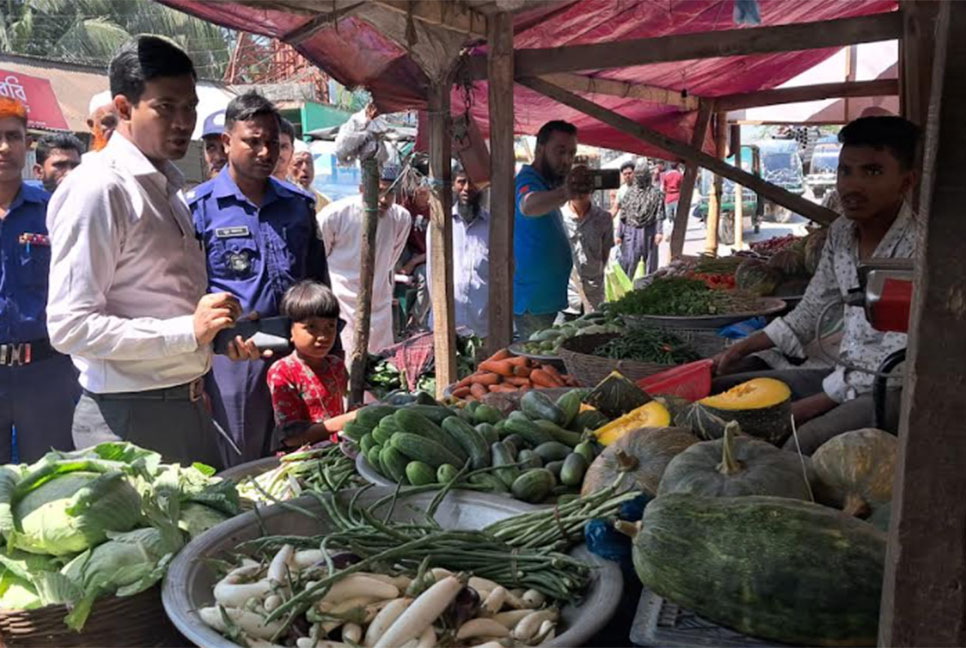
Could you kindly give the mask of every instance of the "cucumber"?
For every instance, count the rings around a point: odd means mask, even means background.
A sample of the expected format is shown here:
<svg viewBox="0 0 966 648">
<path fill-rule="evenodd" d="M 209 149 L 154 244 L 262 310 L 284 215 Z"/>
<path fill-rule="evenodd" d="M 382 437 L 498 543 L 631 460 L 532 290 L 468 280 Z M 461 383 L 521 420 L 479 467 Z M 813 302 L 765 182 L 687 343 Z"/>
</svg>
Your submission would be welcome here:
<svg viewBox="0 0 966 648">
<path fill-rule="evenodd" d="M 475 424 L 475 419 L 471 411 L 464 407 L 458 410 L 456 416 L 466 422 L 472 425 Z"/>
<path fill-rule="evenodd" d="M 372 404 L 359 409 L 356 413 L 356 417 L 354 422 L 364 426 L 371 430 L 377 426 L 383 418 L 392 414 L 398 409 L 392 405 Z"/>
<path fill-rule="evenodd" d="M 376 442 L 381 445 L 387 444 L 394 433 L 390 431 L 385 427 L 381 425 L 375 428 L 371 433 Z"/>
<path fill-rule="evenodd" d="M 506 429 L 522 437 L 524 441 L 534 447 L 554 439 L 551 435 L 535 425 L 532 421 L 526 420 L 522 420 L 518 419 L 508 419 Z"/>
<path fill-rule="evenodd" d="M 406 463 L 405 474 L 411 484 L 418 486 L 433 484 L 437 479 L 437 473 L 429 465 L 421 461 L 416 460 Z"/>
<path fill-rule="evenodd" d="M 356 422 L 357 421 L 350 421 L 345 424 L 341 433 L 346 437 L 358 443 L 364 436 L 372 431 L 372 428 Z"/>
<path fill-rule="evenodd" d="M 505 419 L 501 419 L 497 424 L 492 424 L 498 435 L 502 437 L 509 433 L 505 431 Z"/>
<path fill-rule="evenodd" d="M 497 469 L 492 472 L 508 487 L 512 485 L 519 474 L 519 470 L 516 466 L 512 465 L 516 462 L 510 448 L 503 442 L 491 444 L 492 465 Z"/>
<path fill-rule="evenodd" d="M 443 464 L 436 470 L 436 481 L 441 484 L 445 484 L 455 479 L 459 473 L 459 469 L 450 464 Z"/>
<path fill-rule="evenodd" d="M 556 480 L 553 474 L 545 468 L 535 468 L 521 474 L 512 482 L 511 491 L 515 498 L 531 503 L 538 503 L 545 499 L 551 492 L 556 485 Z"/>
<path fill-rule="evenodd" d="M 475 428 L 477 432 L 481 435 L 488 445 L 500 440 L 499 434 L 494 426 L 488 423 L 479 423 Z"/>
<path fill-rule="evenodd" d="M 480 469 L 490 465 L 489 446 L 482 436 L 468 423 L 459 417 L 453 416 L 444 420 L 442 427 L 444 433 L 448 434 L 461 448 L 469 458 L 473 469 Z"/>
<path fill-rule="evenodd" d="M 382 448 L 379 455 L 380 463 L 388 472 L 392 479 L 401 484 L 408 484 L 406 469 L 409 462 L 406 457 L 393 447 L 390 444 Z"/>
<path fill-rule="evenodd" d="M 554 440 L 564 444 L 572 448 L 582 441 L 582 434 L 574 431 L 567 430 L 549 420 L 537 420 L 532 423 L 539 428 L 551 435 Z"/>
<path fill-rule="evenodd" d="M 445 463 L 456 465 L 462 465 L 461 461 L 444 446 L 426 437 L 408 432 L 398 432 L 391 437 L 390 445 L 410 459 L 422 461 L 428 464 L 435 469 Z"/>
<path fill-rule="evenodd" d="M 551 399 L 544 394 L 535 390 L 530 390 L 522 397 L 520 402 L 521 410 L 530 418 L 535 420 L 539 419 L 548 420 L 560 425 L 564 425 L 565 414 Z"/>
<path fill-rule="evenodd" d="M 384 475 L 382 467 L 379 459 L 382 446 L 378 444 L 375 444 L 364 454 L 368 462 L 376 472 Z"/>
<path fill-rule="evenodd" d="M 525 449 L 520 451 L 517 457 L 517 462 L 527 462 L 527 464 L 521 467 L 521 469 L 536 468 L 543 467 L 543 460 L 533 450 Z"/>
<path fill-rule="evenodd" d="M 494 425 L 498 424 L 504 418 L 500 411 L 494 407 L 486 404 L 481 404 L 473 411 L 474 419 L 477 424 L 482 423 L 488 423 Z"/>
<path fill-rule="evenodd" d="M 358 445 L 362 453 L 365 454 L 371 447 L 377 443 L 371 433 L 370 433 L 363 436 Z"/>
<path fill-rule="evenodd" d="M 546 463 L 557 461 L 563 461 L 566 457 L 572 453 L 571 448 L 564 444 L 554 441 L 550 441 L 539 445 L 534 449 L 535 453 Z"/>
<path fill-rule="evenodd" d="M 515 455 L 520 450 L 530 445 L 519 435 L 515 434 L 511 434 L 502 439 L 502 441 L 509 444 L 513 447 Z"/>
<path fill-rule="evenodd" d="M 588 441 L 584 441 L 574 446 L 574 452 L 583 456 L 589 466 L 593 462 L 596 457 L 596 452 L 592 442 Z"/>
<path fill-rule="evenodd" d="M 471 401 L 463 407 L 463 410 L 468 412 L 475 415 L 475 412 L 481 404 L 477 401 Z"/>
<path fill-rule="evenodd" d="M 399 409 L 397 413 L 403 411 L 418 414 L 437 425 L 441 424 L 444 419 L 456 413 L 448 408 L 438 405 L 411 404 Z"/>
<path fill-rule="evenodd" d="M 584 456 L 575 452 L 567 456 L 561 469 L 560 476 L 561 483 L 567 486 L 578 486 L 582 484 L 583 480 L 588 464 Z"/>
<path fill-rule="evenodd" d="M 417 405 L 432 406 L 440 406 L 440 403 L 430 394 L 424 391 L 417 391 L 413 403 Z"/>
<path fill-rule="evenodd" d="M 563 465 L 564 461 L 554 461 L 547 463 L 543 466 L 552 473 L 555 477 L 559 478 Z"/>
<path fill-rule="evenodd" d="M 506 420 L 508 421 L 524 421 L 529 422 L 531 419 L 527 414 L 520 410 L 513 410 L 508 416 Z"/>
<path fill-rule="evenodd" d="M 471 476 L 469 480 L 471 484 L 482 486 L 494 493 L 504 493 L 508 492 L 508 489 L 501 479 L 497 478 L 495 475 L 487 473 L 482 473 Z"/>
<path fill-rule="evenodd" d="M 608 423 L 610 419 L 597 410 L 591 409 L 579 413 L 569 427 L 580 434 L 587 430 L 595 430 Z"/>
<path fill-rule="evenodd" d="M 450 462 L 461 467 L 469 457 L 455 440 L 437 425 L 425 417 L 413 411 L 409 408 L 398 410 L 394 415 L 394 419 L 400 430 L 425 437 L 443 446 L 460 460 L 456 462 Z"/>
<path fill-rule="evenodd" d="M 563 427 L 568 427 L 574 420 L 579 412 L 581 403 L 583 398 L 587 392 L 583 389 L 574 389 L 559 397 L 555 404 L 557 408 L 563 413 L 563 421 L 559 424 Z"/>
</svg>

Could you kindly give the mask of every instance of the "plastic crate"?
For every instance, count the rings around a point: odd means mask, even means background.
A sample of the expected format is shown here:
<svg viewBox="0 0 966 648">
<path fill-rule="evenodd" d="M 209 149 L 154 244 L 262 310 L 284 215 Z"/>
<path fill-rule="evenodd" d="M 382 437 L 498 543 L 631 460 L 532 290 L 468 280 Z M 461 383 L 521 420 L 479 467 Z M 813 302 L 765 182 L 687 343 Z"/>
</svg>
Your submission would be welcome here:
<svg viewBox="0 0 966 648">
<path fill-rule="evenodd" d="M 636 384 L 650 395 L 672 395 L 694 401 L 707 397 L 711 390 L 713 359 L 703 359 L 675 367 L 641 379 Z"/>
</svg>

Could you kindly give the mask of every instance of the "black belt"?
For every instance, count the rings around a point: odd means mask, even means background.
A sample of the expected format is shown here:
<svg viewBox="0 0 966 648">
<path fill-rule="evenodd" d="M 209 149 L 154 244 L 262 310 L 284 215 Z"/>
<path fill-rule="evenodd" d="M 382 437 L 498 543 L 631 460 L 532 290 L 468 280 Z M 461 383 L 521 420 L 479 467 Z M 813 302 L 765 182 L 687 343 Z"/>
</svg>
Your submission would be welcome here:
<svg viewBox="0 0 966 648">
<path fill-rule="evenodd" d="M 0 343 L 0 366 L 23 366 L 52 358 L 61 354 L 51 347 L 49 340 L 45 338 L 19 343 Z"/>
<path fill-rule="evenodd" d="M 166 388 L 134 392 L 121 392 L 97 394 L 84 389 L 84 393 L 96 401 L 117 400 L 148 400 L 171 401 L 186 401 L 195 402 L 201 400 L 204 394 L 204 380 L 200 376 L 197 380 L 185 384 Z"/>
</svg>

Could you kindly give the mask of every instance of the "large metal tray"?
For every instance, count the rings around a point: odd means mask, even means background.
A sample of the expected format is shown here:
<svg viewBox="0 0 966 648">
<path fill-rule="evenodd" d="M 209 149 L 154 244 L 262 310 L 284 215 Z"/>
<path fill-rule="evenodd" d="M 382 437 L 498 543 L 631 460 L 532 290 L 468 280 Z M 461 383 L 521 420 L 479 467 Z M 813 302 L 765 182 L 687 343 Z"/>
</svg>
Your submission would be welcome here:
<svg viewBox="0 0 966 648">
<path fill-rule="evenodd" d="M 623 319 L 627 325 L 652 328 L 716 329 L 749 319 L 761 316 L 777 315 L 787 308 L 786 302 L 782 299 L 771 297 L 762 297 L 760 307 L 752 311 L 740 313 L 700 316 L 687 316 L 623 315 Z"/>
<path fill-rule="evenodd" d="M 306 516 L 282 505 L 266 507 L 233 518 L 196 537 L 178 554 L 169 567 L 163 584 L 162 599 L 166 613 L 177 628 L 189 641 L 204 648 L 238 648 L 238 646 L 204 624 L 196 611 L 213 602 L 212 589 L 217 578 L 206 559 L 234 550 L 240 543 L 262 536 L 262 527 L 270 534 L 314 535 L 324 533 L 329 529 L 320 503 L 313 496 L 294 499 L 292 504 L 319 516 Z M 561 610 L 564 632 L 542 646 L 568 647 L 585 645 L 588 639 L 607 624 L 620 602 L 623 586 L 621 572 L 615 564 L 590 554 L 582 544 L 571 551 L 572 555 L 598 567 L 580 606 L 568 605 Z M 507 498 L 473 492 L 460 491 L 447 493 L 436 513 L 436 520 L 445 528 L 476 529 L 513 515 L 537 510 L 534 506 Z M 437 492 L 409 495 L 393 509 L 392 520 L 414 520 L 428 508 Z M 358 504 L 365 506 L 393 493 L 390 488 L 371 488 L 359 496 Z M 339 497 L 351 498 L 356 491 L 344 491 Z"/>
</svg>

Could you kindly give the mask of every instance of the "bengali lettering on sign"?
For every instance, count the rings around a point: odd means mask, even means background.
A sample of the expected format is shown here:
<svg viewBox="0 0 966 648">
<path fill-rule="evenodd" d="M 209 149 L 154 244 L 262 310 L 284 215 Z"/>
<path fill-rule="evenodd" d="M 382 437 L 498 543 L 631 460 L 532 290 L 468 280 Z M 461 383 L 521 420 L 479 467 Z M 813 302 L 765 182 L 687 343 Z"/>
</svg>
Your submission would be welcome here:
<svg viewBox="0 0 966 648">
<path fill-rule="evenodd" d="M 0 97 L 8 97 L 24 102 L 28 111 L 28 126 L 32 128 L 62 130 L 68 130 L 69 128 L 49 81 L 45 79 L 8 70 L 0 69 Z"/>
</svg>

